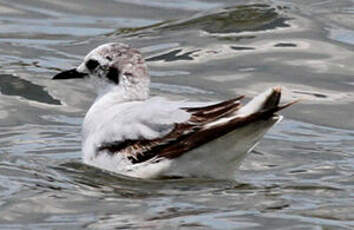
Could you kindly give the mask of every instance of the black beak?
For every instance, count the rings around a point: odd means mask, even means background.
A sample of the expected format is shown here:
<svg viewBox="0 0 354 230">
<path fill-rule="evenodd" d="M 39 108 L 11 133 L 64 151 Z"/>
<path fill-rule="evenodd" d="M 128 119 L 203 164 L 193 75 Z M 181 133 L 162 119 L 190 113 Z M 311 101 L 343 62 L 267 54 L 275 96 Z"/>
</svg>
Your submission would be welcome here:
<svg viewBox="0 0 354 230">
<path fill-rule="evenodd" d="M 89 74 L 79 72 L 75 69 L 71 69 L 71 70 L 64 71 L 55 75 L 52 79 L 54 80 L 71 79 L 81 79 L 88 75 Z"/>
</svg>

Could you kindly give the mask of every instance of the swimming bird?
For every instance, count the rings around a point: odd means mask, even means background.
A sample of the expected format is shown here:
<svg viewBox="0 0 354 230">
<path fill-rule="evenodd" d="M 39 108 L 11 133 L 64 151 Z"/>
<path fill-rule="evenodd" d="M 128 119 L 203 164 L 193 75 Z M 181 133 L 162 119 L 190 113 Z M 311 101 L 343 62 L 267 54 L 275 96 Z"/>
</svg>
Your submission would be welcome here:
<svg viewBox="0 0 354 230">
<path fill-rule="evenodd" d="M 269 89 L 254 98 L 244 106 L 240 103 L 243 96 L 216 103 L 180 101 L 174 101 L 159 97 L 149 97 L 149 90 L 150 78 L 144 59 L 138 50 L 122 43 L 108 43 L 100 46 L 91 51 L 84 59 L 82 63 L 76 68 L 56 74 L 53 79 L 89 78 L 97 91 L 97 97 L 85 116 L 82 127 L 82 158 L 84 163 L 99 168 L 128 176 L 144 178 L 177 177 L 204 177 L 224 179 L 233 177 L 235 171 L 245 157 L 257 144 L 270 127 L 282 119 L 276 112 L 292 104 L 279 105 L 282 90 L 278 87 Z"/>
</svg>

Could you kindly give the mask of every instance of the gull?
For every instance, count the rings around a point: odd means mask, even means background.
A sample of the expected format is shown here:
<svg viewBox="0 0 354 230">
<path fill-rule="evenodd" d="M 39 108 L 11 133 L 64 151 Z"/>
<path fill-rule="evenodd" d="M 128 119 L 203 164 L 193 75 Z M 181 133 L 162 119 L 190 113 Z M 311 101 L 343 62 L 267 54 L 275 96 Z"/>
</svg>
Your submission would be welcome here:
<svg viewBox="0 0 354 230">
<path fill-rule="evenodd" d="M 186 177 L 198 177 L 222 179 L 228 179 L 233 177 L 236 170 L 247 154 L 253 149 L 268 130 L 283 118 L 276 112 L 293 104 L 294 102 L 283 105 L 279 105 L 282 90 L 278 87 L 269 89 L 254 98 L 245 105 L 241 104 L 242 96 L 216 103 L 198 102 L 169 100 L 161 97 L 149 97 L 150 78 L 144 59 L 138 50 L 122 43 L 107 43 L 99 46 L 86 55 L 82 63 L 76 68 L 56 74 L 53 79 L 57 80 L 61 79 L 86 78 L 90 80 L 97 92 L 97 97 L 85 116 L 82 127 L 82 158 L 84 163 L 105 170 L 129 176 L 143 178 Z"/>
</svg>

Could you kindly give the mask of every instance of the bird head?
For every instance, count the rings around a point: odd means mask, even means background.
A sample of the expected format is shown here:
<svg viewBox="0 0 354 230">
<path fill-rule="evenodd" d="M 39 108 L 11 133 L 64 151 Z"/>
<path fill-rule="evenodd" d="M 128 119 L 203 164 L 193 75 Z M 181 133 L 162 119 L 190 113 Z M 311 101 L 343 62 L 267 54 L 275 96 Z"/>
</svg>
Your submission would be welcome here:
<svg viewBox="0 0 354 230">
<path fill-rule="evenodd" d="M 149 87 L 150 79 L 144 59 L 139 51 L 125 44 L 119 43 L 110 43 L 99 46 L 86 55 L 82 63 L 76 68 L 64 71 L 55 75 L 52 79 L 56 80 L 80 78 L 81 79 L 87 78 L 92 81 L 99 94 L 109 91 L 123 89 L 128 91 L 148 89 Z"/>
</svg>

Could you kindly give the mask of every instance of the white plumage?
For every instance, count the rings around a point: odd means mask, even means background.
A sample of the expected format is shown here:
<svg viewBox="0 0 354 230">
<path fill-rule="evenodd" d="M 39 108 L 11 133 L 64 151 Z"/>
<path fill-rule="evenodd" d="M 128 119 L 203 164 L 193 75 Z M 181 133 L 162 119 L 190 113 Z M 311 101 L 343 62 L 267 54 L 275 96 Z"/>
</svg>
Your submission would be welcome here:
<svg viewBox="0 0 354 230">
<path fill-rule="evenodd" d="M 83 123 L 82 140 L 83 161 L 87 164 L 107 170 L 130 176 L 145 178 L 151 178 L 168 176 L 230 178 L 245 156 L 257 143 L 270 127 L 282 118 L 274 113 L 290 105 L 279 106 L 280 94 L 280 88 L 269 89 L 255 98 L 245 106 L 240 105 L 240 98 L 233 99 L 219 103 L 209 103 L 178 101 L 171 101 L 158 97 L 149 98 L 149 86 L 150 80 L 144 60 L 138 51 L 126 45 L 118 43 L 110 43 L 98 47 L 86 56 L 83 63 L 77 68 L 57 74 L 53 79 L 83 78 L 87 77 L 91 79 L 97 90 L 98 96 L 86 115 Z"/>
</svg>

